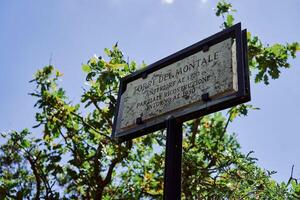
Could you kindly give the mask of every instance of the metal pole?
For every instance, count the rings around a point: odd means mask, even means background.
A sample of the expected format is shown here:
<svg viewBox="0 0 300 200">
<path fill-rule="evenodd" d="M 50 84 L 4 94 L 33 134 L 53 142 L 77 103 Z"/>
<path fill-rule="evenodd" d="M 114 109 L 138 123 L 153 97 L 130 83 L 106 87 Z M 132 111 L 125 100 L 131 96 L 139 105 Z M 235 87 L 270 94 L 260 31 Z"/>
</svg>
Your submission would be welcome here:
<svg viewBox="0 0 300 200">
<path fill-rule="evenodd" d="M 175 118 L 171 117 L 166 122 L 167 132 L 165 162 L 164 185 L 164 200 L 180 200 L 181 198 L 181 168 L 182 146 L 182 123 L 177 122 Z"/>
</svg>

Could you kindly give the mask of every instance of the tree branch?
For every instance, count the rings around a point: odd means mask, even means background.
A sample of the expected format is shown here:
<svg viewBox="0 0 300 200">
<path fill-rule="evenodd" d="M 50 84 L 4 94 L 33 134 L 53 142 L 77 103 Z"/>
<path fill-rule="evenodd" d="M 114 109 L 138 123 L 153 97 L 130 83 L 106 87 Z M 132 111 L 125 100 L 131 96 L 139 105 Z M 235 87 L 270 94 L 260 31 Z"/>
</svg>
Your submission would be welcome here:
<svg viewBox="0 0 300 200">
<path fill-rule="evenodd" d="M 228 125 L 229 125 L 231 117 L 232 117 L 232 113 L 230 113 L 230 114 L 223 129 L 222 136 L 226 133 Z"/>
<path fill-rule="evenodd" d="M 95 100 L 92 98 L 90 98 L 93 104 L 101 114 L 102 111 Z M 113 126 L 111 119 L 107 118 L 106 116 L 105 118 L 106 120 L 111 127 Z"/>
<path fill-rule="evenodd" d="M 200 124 L 202 118 L 198 118 L 194 120 L 193 123 L 192 128 L 191 126 L 191 131 L 192 133 L 190 141 L 191 145 L 187 148 L 187 152 L 188 151 L 194 147 L 195 145 L 196 136 L 198 132 L 198 128 Z"/>
<path fill-rule="evenodd" d="M 293 179 L 298 185 L 298 183 L 297 179 L 293 177 L 294 167 L 294 165 L 292 165 L 291 174 L 289 180 L 288 180 L 287 184 L 288 186 Z"/>
<path fill-rule="evenodd" d="M 86 126 L 93 130 L 99 134 L 105 137 L 107 140 L 112 141 L 112 139 L 108 136 L 104 134 L 99 131 L 94 127 L 86 122 L 85 122 L 83 117 L 73 112 L 70 113 L 72 114 L 78 118 L 79 118 L 82 123 Z"/>
<path fill-rule="evenodd" d="M 111 180 L 111 178 L 113 170 L 117 163 L 118 163 L 124 159 L 126 157 L 127 157 L 132 146 L 132 141 L 129 141 L 126 145 L 127 149 L 126 150 L 123 154 L 121 153 L 117 154 L 117 157 L 113 159 L 110 165 L 106 176 L 103 182 L 103 185 L 107 185 Z"/>
<path fill-rule="evenodd" d="M 36 161 L 33 160 L 30 155 L 28 155 L 24 157 L 29 161 L 29 162 L 34 175 L 36 180 L 36 191 L 35 200 L 39 200 L 40 199 L 41 185 L 41 178 L 36 167 Z"/>
</svg>

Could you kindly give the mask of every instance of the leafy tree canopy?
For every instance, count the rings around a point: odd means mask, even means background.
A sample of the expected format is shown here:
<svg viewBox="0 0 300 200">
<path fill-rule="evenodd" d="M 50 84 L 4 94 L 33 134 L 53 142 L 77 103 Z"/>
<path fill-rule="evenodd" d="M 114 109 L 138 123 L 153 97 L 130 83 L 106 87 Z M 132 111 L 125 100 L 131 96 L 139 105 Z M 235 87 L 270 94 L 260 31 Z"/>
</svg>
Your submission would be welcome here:
<svg viewBox="0 0 300 200">
<path fill-rule="evenodd" d="M 37 123 L 32 131 L 25 129 L 19 132 L 1 133 L 1 138 L 6 141 L 0 148 L 0 199 L 149 199 L 162 199 L 163 189 L 164 155 L 165 133 L 161 131 L 123 143 L 119 144 L 110 138 L 112 127 L 112 119 L 116 104 L 116 99 L 119 79 L 145 65 L 138 66 L 135 62 L 127 63 L 119 47 L 116 43 L 111 49 L 104 49 L 105 57 L 93 57 L 81 67 L 86 74 L 86 80 L 89 85 L 82 93 L 80 103 L 76 104 L 69 101 L 64 89 L 57 84 L 57 80 L 63 75 L 51 65 L 47 66 L 36 72 L 35 77 L 31 82 L 36 85 L 36 89 L 30 95 L 37 99 L 34 106 L 38 108 L 35 118 Z M 287 183 L 278 183 L 271 178 L 275 171 L 268 171 L 259 167 L 251 151 L 246 155 L 240 151 L 240 147 L 235 135 L 227 133 L 227 127 L 236 117 L 248 115 L 249 110 L 257 109 L 248 103 L 231 108 L 226 116 L 217 113 L 186 122 L 184 128 L 182 179 L 182 199 L 300 199 L 300 185 L 295 178 L 291 177 Z M 296 52 L 300 47 L 298 43 L 265 45 L 257 37 L 248 33 L 249 63 L 252 75 L 257 83 L 269 84 L 269 80 L 279 78 L 281 68 L 290 68 L 289 59 L 296 57 Z M 223 18 L 222 29 L 232 26 L 234 21 L 232 5 L 222 0 L 216 5 L 215 14 Z"/>
</svg>

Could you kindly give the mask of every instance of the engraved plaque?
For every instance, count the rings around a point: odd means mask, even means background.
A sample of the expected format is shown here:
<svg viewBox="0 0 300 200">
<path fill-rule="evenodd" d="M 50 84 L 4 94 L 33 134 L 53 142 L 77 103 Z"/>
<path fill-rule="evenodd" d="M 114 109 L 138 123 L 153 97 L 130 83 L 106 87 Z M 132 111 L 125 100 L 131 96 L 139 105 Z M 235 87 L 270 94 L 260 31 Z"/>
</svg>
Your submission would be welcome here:
<svg viewBox="0 0 300 200">
<path fill-rule="evenodd" d="M 192 111 L 219 103 L 218 99 L 229 96 L 238 92 L 239 88 L 237 53 L 237 41 L 235 37 L 228 37 L 208 47 L 208 49 L 202 47 L 201 49 L 174 62 L 172 62 L 154 71 L 146 72 L 135 79 L 127 83 L 123 90 L 119 95 L 118 109 L 116 115 L 114 131 L 115 135 L 136 129 L 142 130 L 143 127 L 153 126 L 165 120 L 169 115 L 178 116 L 185 115 Z M 203 96 L 209 97 L 204 100 Z"/>
<path fill-rule="evenodd" d="M 207 52 L 201 51 L 152 73 L 149 74 L 145 79 L 141 78 L 131 82 L 127 86 L 126 90 L 121 97 L 121 103 L 122 107 L 119 111 L 119 120 L 118 129 L 125 129 L 136 124 L 136 119 L 140 117 L 142 121 L 146 121 L 150 119 L 177 109 L 187 106 L 196 102 L 202 101 L 202 95 L 206 93 L 213 99 L 220 96 L 237 91 L 237 82 L 235 56 L 235 44 L 231 38 L 230 38 L 210 47 Z"/>
</svg>

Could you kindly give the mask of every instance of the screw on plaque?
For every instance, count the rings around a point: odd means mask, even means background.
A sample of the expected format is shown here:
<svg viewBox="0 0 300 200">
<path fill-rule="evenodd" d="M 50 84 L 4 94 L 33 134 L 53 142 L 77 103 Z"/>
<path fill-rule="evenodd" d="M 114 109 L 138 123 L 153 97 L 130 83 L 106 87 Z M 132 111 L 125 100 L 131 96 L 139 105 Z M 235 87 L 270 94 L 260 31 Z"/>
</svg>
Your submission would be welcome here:
<svg viewBox="0 0 300 200">
<path fill-rule="evenodd" d="M 209 98 L 209 93 L 204 93 L 203 95 L 202 93 L 201 99 L 202 97 L 202 101 L 207 102 L 211 100 L 210 96 Z"/>
<path fill-rule="evenodd" d="M 143 79 L 146 79 L 148 74 L 147 73 L 143 73 L 142 76 Z"/>
<path fill-rule="evenodd" d="M 208 45 L 204 45 L 206 46 L 203 46 L 202 50 L 203 52 L 207 52 L 209 50 L 209 46 Z"/>
<path fill-rule="evenodd" d="M 143 122 L 142 117 L 138 117 L 137 119 L 136 117 L 136 124 L 139 125 L 143 124 Z"/>
</svg>

